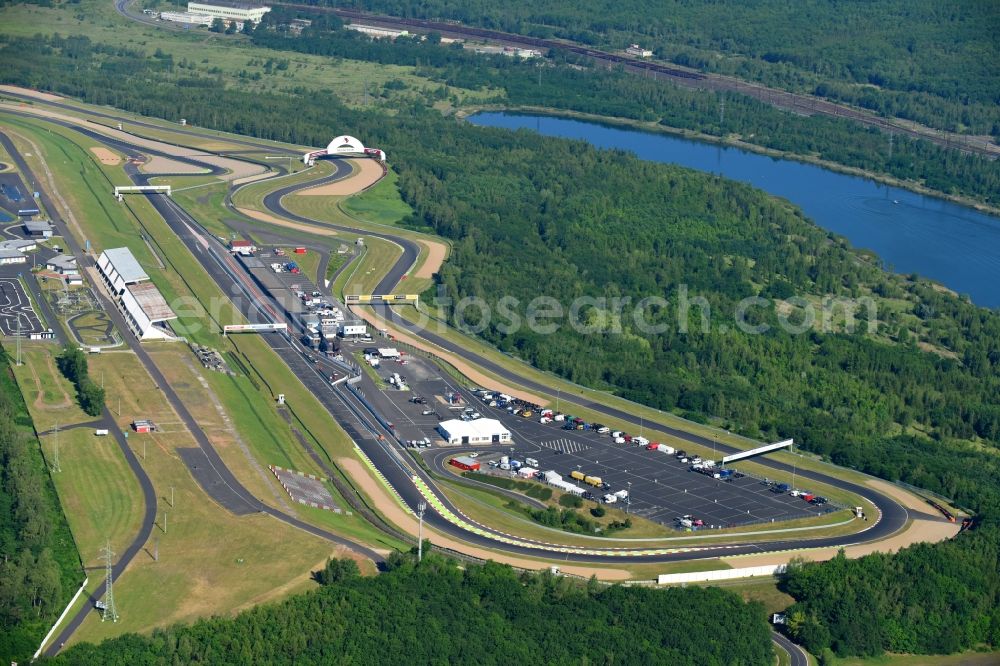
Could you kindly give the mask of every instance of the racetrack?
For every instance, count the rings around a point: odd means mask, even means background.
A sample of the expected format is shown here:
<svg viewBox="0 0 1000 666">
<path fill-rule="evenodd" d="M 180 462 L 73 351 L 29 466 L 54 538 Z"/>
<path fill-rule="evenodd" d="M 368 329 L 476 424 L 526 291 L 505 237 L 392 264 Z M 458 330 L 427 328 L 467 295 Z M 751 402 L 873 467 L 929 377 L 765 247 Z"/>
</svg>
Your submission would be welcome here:
<svg viewBox="0 0 1000 666">
<path fill-rule="evenodd" d="M 350 392 L 339 388 L 332 390 L 327 380 L 303 360 L 297 345 L 276 336 L 267 336 L 275 350 L 349 431 L 359 434 L 359 444 L 410 507 L 426 498 L 414 483 L 414 477 L 433 490 L 433 481 L 422 470 L 412 468 L 387 442 L 392 437 Z M 485 526 L 471 526 L 455 519 L 456 509 L 443 499 L 438 511 L 428 512 L 427 520 L 435 529 L 455 539 L 494 551 L 499 550 L 518 555 L 545 556 L 580 562 L 673 561 L 717 556 L 722 553 L 710 547 L 693 549 L 656 549 L 639 552 L 616 548 L 573 549 L 521 540 L 512 543 L 498 538 Z M 892 498 L 874 489 L 840 481 L 819 472 L 798 470 L 798 476 L 836 485 L 866 497 L 880 507 L 881 515 L 865 532 L 851 536 L 822 539 L 795 539 L 766 543 L 749 542 L 727 549 L 726 554 L 753 553 L 879 541 L 896 533 L 906 524 L 908 511 Z M 200 225 L 169 199 L 155 194 L 149 199 L 227 294 L 248 290 L 259 303 L 268 299 L 246 283 L 236 268 L 225 266 L 226 258 L 216 253 L 214 238 L 199 232 Z M 326 184 L 344 176 L 339 168 L 336 173 L 318 181 L 281 188 L 265 197 L 264 203 L 274 216 L 288 219 L 313 229 L 323 227 L 351 234 L 381 237 L 403 248 L 402 255 L 376 289 L 389 293 L 415 262 L 419 249 L 416 242 L 387 232 L 376 232 L 320 222 L 290 213 L 281 204 L 281 199 L 299 189 Z M 541 395 L 547 394 L 549 388 L 495 364 L 471 350 L 462 348 L 430 332 L 415 329 L 384 307 L 375 310 L 391 318 L 393 324 L 495 374 Z M 713 441 L 674 429 L 665 424 L 646 421 L 647 426 L 666 431 L 682 439 L 712 447 Z M 136 148 L 113 137 L 75 128 L 111 147 L 135 155 Z M 583 406 L 624 421 L 638 423 L 638 418 L 624 411 L 589 402 Z M 129 173 L 135 182 L 143 183 L 145 177 L 134 170 Z M 786 465 L 769 461 L 775 469 L 790 469 Z M 736 450 L 718 444 L 719 451 L 726 453 Z M 157 150 L 145 148 L 141 152 L 156 154 Z M 197 156 L 185 156 L 186 160 L 199 161 Z M 382 441 L 376 435 L 390 438 Z"/>
</svg>

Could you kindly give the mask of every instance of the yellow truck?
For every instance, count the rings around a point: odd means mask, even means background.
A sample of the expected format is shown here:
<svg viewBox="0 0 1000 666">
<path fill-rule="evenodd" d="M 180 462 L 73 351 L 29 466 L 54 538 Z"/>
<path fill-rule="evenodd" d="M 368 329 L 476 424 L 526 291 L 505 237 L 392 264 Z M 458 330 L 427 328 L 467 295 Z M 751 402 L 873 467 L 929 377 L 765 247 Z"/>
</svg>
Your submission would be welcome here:
<svg viewBox="0 0 1000 666">
<path fill-rule="evenodd" d="M 570 473 L 571 478 L 582 481 L 586 479 L 586 475 L 579 471 L 573 471 Z"/>
<path fill-rule="evenodd" d="M 600 477 L 592 476 L 585 476 L 584 482 L 592 486 L 597 487 L 602 487 L 602 480 Z"/>
</svg>

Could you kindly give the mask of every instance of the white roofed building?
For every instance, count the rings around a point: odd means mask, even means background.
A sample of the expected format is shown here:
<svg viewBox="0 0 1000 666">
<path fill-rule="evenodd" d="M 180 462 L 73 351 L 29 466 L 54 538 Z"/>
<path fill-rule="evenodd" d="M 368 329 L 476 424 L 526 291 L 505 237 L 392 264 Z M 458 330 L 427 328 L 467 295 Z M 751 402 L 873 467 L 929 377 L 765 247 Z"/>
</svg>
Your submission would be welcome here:
<svg viewBox="0 0 1000 666">
<path fill-rule="evenodd" d="M 133 334 L 141 341 L 159 339 L 174 340 L 175 336 L 163 323 L 177 317 L 128 248 L 114 248 L 103 251 L 98 259 L 97 266 L 104 282 Z"/>
<path fill-rule="evenodd" d="M 205 15 L 226 20 L 245 21 L 251 21 L 255 24 L 259 23 L 265 14 L 272 8 L 258 3 L 227 0 L 207 0 L 203 2 L 188 2 L 187 8 L 189 13 Z"/>
<path fill-rule="evenodd" d="M 439 422 L 437 429 L 448 444 L 476 444 L 507 443 L 511 442 L 511 433 L 496 419 L 478 419 L 470 421 L 464 421 L 456 419 Z"/>
<path fill-rule="evenodd" d="M 61 254 L 53 257 L 46 262 L 46 269 L 64 275 L 75 275 L 79 273 L 75 257 L 71 255 L 65 255 Z"/>
</svg>

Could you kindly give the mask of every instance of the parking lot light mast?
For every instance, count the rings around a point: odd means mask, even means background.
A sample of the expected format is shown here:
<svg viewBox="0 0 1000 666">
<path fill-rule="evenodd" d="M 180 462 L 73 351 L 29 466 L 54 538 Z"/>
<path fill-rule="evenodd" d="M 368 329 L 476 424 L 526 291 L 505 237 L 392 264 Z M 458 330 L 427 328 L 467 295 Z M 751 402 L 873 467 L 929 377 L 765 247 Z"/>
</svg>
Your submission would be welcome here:
<svg viewBox="0 0 1000 666">
<path fill-rule="evenodd" d="M 631 501 L 631 488 L 632 482 L 628 480 L 627 484 L 628 488 L 628 494 L 626 498 L 626 512 L 628 515 Z"/>
</svg>

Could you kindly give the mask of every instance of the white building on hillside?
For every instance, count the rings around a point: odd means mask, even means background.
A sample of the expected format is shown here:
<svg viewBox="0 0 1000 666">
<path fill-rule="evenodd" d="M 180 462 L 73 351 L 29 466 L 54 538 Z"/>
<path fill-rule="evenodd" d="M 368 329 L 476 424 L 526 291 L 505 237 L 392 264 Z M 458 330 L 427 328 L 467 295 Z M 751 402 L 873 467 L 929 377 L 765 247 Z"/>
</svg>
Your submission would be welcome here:
<svg viewBox="0 0 1000 666">
<path fill-rule="evenodd" d="M 203 2 L 188 2 L 188 13 L 208 15 L 213 18 L 221 18 L 228 21 L 250 21 L 256 24 L 260 22 L 265 14 L 272 8 L 258 3 L 227 0 L 207 0 Z"/>
<path fill-rule="evenodd" d="M 189 25 L 210 26 L 213 21 L 213 17 L 203 13 L 175 12 L 166 11 L 159 14 L 161 20 Z"/>
</svg>

